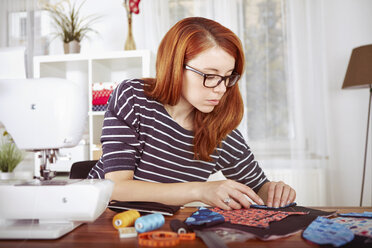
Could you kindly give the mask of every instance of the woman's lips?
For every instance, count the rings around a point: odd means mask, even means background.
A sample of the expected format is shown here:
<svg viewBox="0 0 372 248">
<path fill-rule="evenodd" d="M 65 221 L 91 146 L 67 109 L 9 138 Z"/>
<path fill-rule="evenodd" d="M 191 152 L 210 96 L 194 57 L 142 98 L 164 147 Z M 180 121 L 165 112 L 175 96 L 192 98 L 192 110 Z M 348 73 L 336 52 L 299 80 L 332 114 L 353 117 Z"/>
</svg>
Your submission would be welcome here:
<svg viewBox="0 0 372 248">
<path fill-rule="evenodd" d="M 220 100 L 208 100 L 208 102 L 212 105 L 218 105 L 219 101 Z"/>
</svg>

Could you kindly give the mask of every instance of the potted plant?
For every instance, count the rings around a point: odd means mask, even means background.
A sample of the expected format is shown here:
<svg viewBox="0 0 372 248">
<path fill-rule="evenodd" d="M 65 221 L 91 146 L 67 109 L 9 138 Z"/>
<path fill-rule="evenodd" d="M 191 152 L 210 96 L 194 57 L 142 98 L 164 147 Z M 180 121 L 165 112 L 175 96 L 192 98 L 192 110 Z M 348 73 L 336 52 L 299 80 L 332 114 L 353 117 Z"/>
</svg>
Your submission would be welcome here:
<svg viewBox="0 0 372 248">
<path fill-rule="evenodd" d="M 53 22 L 54 27 L 56 31 L 54 34 L 56 36 L 53 38 L 60 37 L 64 44 L 64 53 L 80 53 L 80 43 L 83 39 L 87 37 L 87 34 L 93 32 L 98 33 L 90 27 L 100 16 L 91 15 L 84 17 L 80 17 L 80 10 L 86 0 L 82 2 L 79 6 L 76 6 L 76 2 L 71 4 L 69 0 L 61 0 L 55 4 L 51 4 L 45 0 L 39 0 L 40 8 L 49 12 Z"/>
<path fill-rule="evenodd" d="M 19 163 L 23 160 L 24 156 L 24 152 L 17 148 L 17 147 L 13 140 L 7 131 L 3 131 L 3 138 L 0 145 L 0 169 L 1 173 L 0 175 L 0 179 L 8 179 L 13 178 L 13 171 Z"/>
</svg>

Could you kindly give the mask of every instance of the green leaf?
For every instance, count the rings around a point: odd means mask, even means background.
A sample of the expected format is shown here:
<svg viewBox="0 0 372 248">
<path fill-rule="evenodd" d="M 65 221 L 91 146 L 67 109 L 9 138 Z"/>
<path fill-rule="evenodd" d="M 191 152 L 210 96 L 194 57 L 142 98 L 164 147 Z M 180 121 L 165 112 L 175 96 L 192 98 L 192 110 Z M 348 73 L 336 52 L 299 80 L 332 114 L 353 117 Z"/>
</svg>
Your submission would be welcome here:
<svg viewBox="0 0 372 248">
<path fill-rule="evenodd" d="M 0 146 L 0 170 L 3 172 L 13 172 L 13 171 L 19 163 L 23 160 L 24 156 L 24 152 L 18 149 L 15 143 L 13 142 L 3 142 Z"/>
<path fill-rule="evenodd" d="M 57 32 L 57 34 L 53 37 L 62 37 L 63 42 L 67 43 L 74 40 L 80 41 L 86 37 L 88 33 L 99 33 L 90 27 L 90 26 L 102 17 L 95 15 L 89 15 L 85 17 L 80 17 L 80 10 L 87 0 L 84 0 L 81 4 L 77 6 L 75 1 L 71 6 L 71 2 L 65 0 L 58 3 L 54 5 L 47 3 L 42 4 L 41 8 L 49 12 Z M 62 5 L 67 2 L 67 12 Z"/>
</svg>

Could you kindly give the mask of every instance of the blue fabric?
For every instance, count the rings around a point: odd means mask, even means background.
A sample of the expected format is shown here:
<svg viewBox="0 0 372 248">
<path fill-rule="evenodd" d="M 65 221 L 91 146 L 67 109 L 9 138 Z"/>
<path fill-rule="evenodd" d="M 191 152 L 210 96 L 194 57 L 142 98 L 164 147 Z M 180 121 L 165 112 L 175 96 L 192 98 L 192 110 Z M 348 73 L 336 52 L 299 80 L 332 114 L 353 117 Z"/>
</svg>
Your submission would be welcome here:
<svg viewBox="0 0 372 248">
<path fill-rule="evenodd" d="M 186 219 L 185 222 L 188 225 L 204 225 L 204 224 L 208 226 L 214 225 L 219 223 L 223 223 L 225 221 L 224 217 L 220 214 L 212 211 L 204 207 L 200 207 L 198 211 L 194 212 L 191 216 Z"/>
<path fill-rule="evenodd" d="M 368 212 L 366 211 L 363 213 L 354 213 L 354 212 L 342 214 L 338 214 L 339 216 L 348 217 L 357 217 L 372 218 L 372 212 Z"/>
<path fill-rule="evenodd" d="M 92 105 L 92 111 L 106 111 L 107 109 L 107 105 Z"/>
<path fill-rule="evenodd" d="M 294 206 L 298 205 L 294 202 L 291 203 L 282 207 L 276 207 L 278 208 L 273 207 L 269 207 L 266 205 L 262 205 L 252 204 L 251 203 L 250 208 L 265 209 L 271 210 L 274 209 L 281 209 Z"/>
<path fill-rule="evenodd" d="M 305 230 L 303 233 L 303 237 L 308 240 L 314 243 L 321 245 L 331 244 L 337 247 L 344 245 L 354 239 L 354 235 L 352 231 L 350 231 L 346 226 L 337 223 L 329 219 L 322 217 L 317 217 Z"/>
</svg>

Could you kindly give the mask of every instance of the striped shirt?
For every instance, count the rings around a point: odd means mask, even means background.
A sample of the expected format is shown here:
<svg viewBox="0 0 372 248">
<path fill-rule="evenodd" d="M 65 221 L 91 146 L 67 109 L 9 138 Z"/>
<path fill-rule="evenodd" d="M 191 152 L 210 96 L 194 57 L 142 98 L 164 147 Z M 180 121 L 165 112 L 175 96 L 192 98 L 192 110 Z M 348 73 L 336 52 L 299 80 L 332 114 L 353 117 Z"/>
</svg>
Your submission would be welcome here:
<svg viewBox="0 0 372 248">
<path fill-rule="evenodd" d="M 124 170 L 134 170 L 134 179 L 151 182 L 170 183 L 201 181 L 206 181 L 211 174 L 220 170 L 226 178 L 245 184 L 257 192 L 262 185 L 268 181 L 265 175 L 259 166 L 241 134 L 237 129 L 232 131 L 222 142 L 222 146 L 217 148 L 211 156 L 213 161 L 208 162 L 194 159 L 193 146 L 193 132 L 185 129 L 175 122 L 165 109 L 163 104 L 149 98 L 144 93 L 144 82 L 140 80 L 129 80 L 123 82 L 115 89 L 110 97 L 107 110 L 104 117 L 101 140 L 103 153 L 100 159 L 90 172 L 88 178 L 104 178 L 105 173 Z"/>
</svg>

